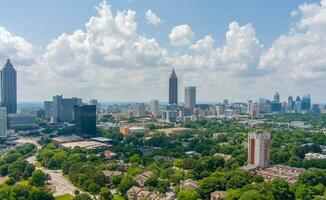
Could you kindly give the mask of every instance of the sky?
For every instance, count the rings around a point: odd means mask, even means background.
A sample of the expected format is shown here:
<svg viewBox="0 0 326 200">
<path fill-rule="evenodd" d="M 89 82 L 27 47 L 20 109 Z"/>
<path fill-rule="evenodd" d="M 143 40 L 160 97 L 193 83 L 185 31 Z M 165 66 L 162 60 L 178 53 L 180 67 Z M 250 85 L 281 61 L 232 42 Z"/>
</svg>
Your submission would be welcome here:
<svg viewBox="0 0 326 200">
<path fill-rule="evenodd" d="M 326 102 L 326 40 L 326 0 L 311 0 L 307 1 L 279 0 L 268 1 L 256 0 L 243 1 L 227 0 L 179 0 L 175 1 L 157 0 L 153 1 L 147 0 L 61 0 L 51 1 L 47 0 L 11 1 L 0 0 L 0 62 L 4 64 L 9 57 L 18 72 L 18 100 L 22 102 L 47 100 L 59 93 L 67 97 L 78 96 L 87 100 L 95 98 L 100 101 L 113 102 L 120 101 L 124 102 L 147 101 L 154 99 L 168 101 L 168 78 L 174 66 L 179 80 L 179 99 L 183 102 L 184 86 L 197 86 L 197 98 L 199 102 L 218 102 L 226 98 L 232 101 L 246 101 L 250 99 L 256 100 L 260 97 L 272 98 L 275 91 L 279 92 L 282 100 L 286 100 L 289 95 L 296 96 L 310 93 L 313 101 L 320 103 Z"/>
</svg>

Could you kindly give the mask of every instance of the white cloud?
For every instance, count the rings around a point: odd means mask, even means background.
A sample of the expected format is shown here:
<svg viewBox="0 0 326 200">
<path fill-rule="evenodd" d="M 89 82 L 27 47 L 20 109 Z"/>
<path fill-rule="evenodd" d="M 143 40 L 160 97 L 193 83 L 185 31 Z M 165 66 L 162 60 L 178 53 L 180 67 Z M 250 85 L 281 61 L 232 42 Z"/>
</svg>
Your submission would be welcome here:
<svg viewBox="0 0 326 200">
<path fill-rule="evenodd" d="M 325 36 L 326 32 L 326 1 L 322 0 L 319 4 L 315 3 L 309 4 L 306 3 L 299 6 L 299 7 L 293 14 L 298 17 L 298 21 L 288 34 L 280 36 L 266 52 L 262 56 L 260 62 L 260 67 L 263 68 L 272 69 L 288 76 L 288 78 L 292 78 L 297 80 L 308 79 L 312 80 L 324 79 L 326 72 L 326 40 Z"/>
<path fill-rule="evenodd" d="M 290 27 L 288 34 L 281 35 L 269 48 L 264 48 L 256 35 L 254 27 L 250 24 L 230 23 L 222 45 L 214 47 L 215 43 L 213 36 L 208 35 L 194 42 L 195 33 L 185 24 L 174 27 L 169 35 L 171 46 L 169 51 L 161 46 L 156 39 L 137 33 L 136 11 L 128 10 L 119 11 L 113 13 L 110 6 L 105 2 L 101 3 L 97 9 L 98 14 L 90 18 L 84 27 L 71 33 L 63 33 L 49 43 L 41 56 L 35 57 L 33 53 L 33 46 L 22 37 L 16 36 L 0 26 L 0 59 L 12 58 L 13 62 L 22 65 L 32 65 L 31 67 L 19 68 L 19 95 L 27 99 L 46 99 L 53 95 L 62 93 L 67 96 L 79 96 L 89 98 L 93 97 L 108 101 L 124 101 L 147 100 L 151 98 L 167 99 L 167 81 L 171 68 L 174 62 L 180 82 L 180 89 L 185 85 L 197 85 L 199 100 L 216 100 L 216 98 L 232 98 L 240 100 L 273 94 L 277 90 L 284 94 L 298 95 L 311 90 L 315 97 L 321 87 L 326 84 L 324 80 L 326 73 L 326 15 L 326 0 L 320 3 L 302 4 L 292 13 L 294 17 L 294 26 Z M 179 46 L 178 51 L 174 50 L 174 46 Z M 293 94 L 294 89 L 298 94 Z"/>
<path fill-rule="evenodd" d="M 172 45 L 177 46 L 182 46 L 189 45 L 192 41 L 195 35 L 193 31 L 191 30 L 190 26 L 186 25 L 187 24 L 184 24 L 177 26 L 172 29 L 169 35 L 169 38 Z"/>
<path fill-rule="evenodd" d="M 22 65 L 28 65 L 34 62 L 33 49 L 33 45 L 28 42 L 23 38 L 22 37 L 11 34 L 6 28 L 2 27 L 0 27 L 0 58 L 1 62 L 6 62 L 4 61 L 8 58 L 12 59 L 15 64 Z"/>
<path fill-rule="evenodd" d="M 145 16 L 148 23 L 152 25 L 157 26 L 161 24 L 161 19 L 158 17 L 157 16 L 153 11 L 149 9 L 149 10 L 146 11 Z"/>
<path fill-rule="evenodd" d="M 215 42 L 214 38 L 210 35 L 205 36 L 203 39 L 198 40 L 195 44 L 193 44 L 188 48 L 195 51 L 207 51 L 212 49 Z"/>
</svg>

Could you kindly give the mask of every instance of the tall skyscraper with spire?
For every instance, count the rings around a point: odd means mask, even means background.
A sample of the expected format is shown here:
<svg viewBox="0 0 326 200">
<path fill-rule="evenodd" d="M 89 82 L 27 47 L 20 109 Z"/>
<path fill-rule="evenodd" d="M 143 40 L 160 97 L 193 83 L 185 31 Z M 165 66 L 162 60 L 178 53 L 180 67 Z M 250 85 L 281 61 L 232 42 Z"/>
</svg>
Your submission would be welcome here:
<svg viewBox="0 0 326 200">
<path fill-rule="evenodd" d="M 11 64 L 9 58 L 1 71 L 1 105 L 2 107 L 6 107 L 7 111 L 7 114 L 13 114 L 17 112 L 17 73 L 12 64 Z"/>
<path fill-rule="evenodd" d="M 176 74 L 174 68 L 173 69 L 170 76 L 169 81 L 169 104 L 178 104 L 178 83 Z"/>
</svg>

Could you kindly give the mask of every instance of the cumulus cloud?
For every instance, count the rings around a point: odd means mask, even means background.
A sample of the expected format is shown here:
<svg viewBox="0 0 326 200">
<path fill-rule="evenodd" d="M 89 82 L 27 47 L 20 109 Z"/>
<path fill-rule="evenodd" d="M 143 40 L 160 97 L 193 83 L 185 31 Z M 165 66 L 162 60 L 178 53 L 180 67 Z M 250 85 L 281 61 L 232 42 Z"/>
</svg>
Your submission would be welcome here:
<svg viewBox="0 0 326 200">
<path fill-rule="evenodd" d="M 149 10 L 146 11 L 145 16 L 148 23 L 149 24 L 154 25 L 152 26 L 157 26 L 161 24 L 161 19 L 158 17 L 157 16 L 153 11 L 149 9 Z"/>
<path fill-rule="evenodd" d="M 298 80 L 305 79 L 317 79 L 325 77 L 326 73 L 326 40 L 325 36 L 326 32 L 326 1 L 322 0 L 320 3 L 304 4 L 300 5 L 298 9 L 292 13 L 298 20 L 294 27 L 291 27 L 289 34 L 280 36 L 266 52 L 262 56 L 259 64 L 261 68 L 271 69 L 281 71 L 293 78 Z"/>
<path fill-rule="evenodd" d="M 184 85 L 197 85 L 199 96 L 206 100 L 215 100 L 216 95 L 233 98 L 241 98 L 263 96 L 281 88 L 289 94 L 294 90 L 301 92 L 305 90 L 316 90 L 325 84 L 323 78 L 326 74 L 326 38 L 322 36 L 326 35 L 326 0 L 319 3 L 306 3 L 299 6 L 292 14 L 294 18 L 294 25 L 289 28 L 289 33 L 282 35 L 274 41 L 270 47 L 265 48 L 256 36 L 254 25 L 235 22 L 230 23 L 223 44 L 214 48 L 215 42 L 213 36 L 209 35 L 195 40 L 195 34 L 188 25 L 184 24 L 174 27 L 169 34 L 171 46 L 163 48 L 156 39 L 138 33 L 136 18 L 136 12 L 132 10 L 119 10 L 113 13 L 111 8 L 104 0 L 97 8 L 97 15 L 90 18 L 85 26 L 71 33 L 63 33 L 51 41 L 47 46 L 44 53 L 37 57 L 33 54 L 33 46 L 22 37 L 16 36 L 0 26 L 0 59 L 12 58 L 14 63 L 32 66 L 19 69 L 20 95 L 28 99 L 32 96 L 37 99 L 44 99 L 56 94 L 62 94 L 69 96 L 93 97 L 110 101 L 115 100 L 131 101 L 136 100 L 147 100 L 151 98 L 160 98 L 165 101 L 167 94 L 167 80 L 173 63 L 176 68 L 180 82 L 180 88 Z M 156 15 L 152 11 L 147 13 Z M 180 47 L 175 50 L 175 46 Z"/>
<path fill-rule="evenodd" d="M 207 51 L 212 49 L 215 42 L 214 38 L 210 35 L 205 36 L 203 39 L 198 40 L 195 44 L 193 44 L 188 48 L 195 51 Z"/>
<path fill-rule="evenodd" d="M 178 26 L 177 26 L 172 29 L 169 35 L 170 43 L 175 46 L 184 46 L 188 45 L 192 42 L 195 35 L 189 25 L 183 24 Z"/>
<path fill-rule="evenodd" d="M 16 64 L 21 65 L 28 65 L 34 62 L 33 49 L 33 45 L 27 41 L 23 38 L 22 37 L 11 34 L 6 28 L 2 27 L 0 27 L 0 59 L 3 63 L 8 58 L 13 59 Z"/>
</svg>

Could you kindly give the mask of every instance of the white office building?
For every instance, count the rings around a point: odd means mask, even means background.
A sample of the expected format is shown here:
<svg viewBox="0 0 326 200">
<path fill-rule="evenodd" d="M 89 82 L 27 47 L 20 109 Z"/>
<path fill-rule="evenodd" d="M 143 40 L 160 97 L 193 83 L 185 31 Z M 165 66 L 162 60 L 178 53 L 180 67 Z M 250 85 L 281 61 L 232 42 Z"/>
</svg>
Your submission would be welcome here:
<svg viewBox="0 0 326 200">
<path fill-rule="evenodd" d="M 151 100 L 151 106 L 150 108 L 152 116 L 157 117 L 160 115 L 160 109 L 159 100 Z"/>
<path fill-rule="evenodd" d="M 265 168 L 269 167 L 270 163 L 270 147 L 271 133 L 267 132 L 255 131 L 257 132 L 249 133 L 248 136 L 248 164 L 254 165 L 258 167 Z"/>
</svg>

